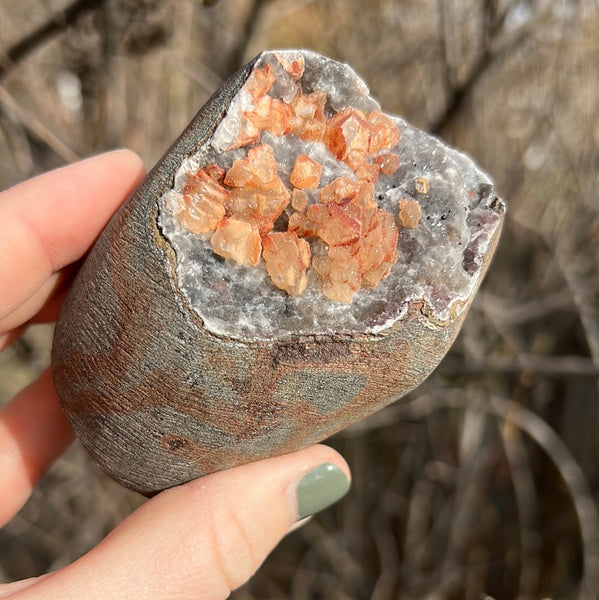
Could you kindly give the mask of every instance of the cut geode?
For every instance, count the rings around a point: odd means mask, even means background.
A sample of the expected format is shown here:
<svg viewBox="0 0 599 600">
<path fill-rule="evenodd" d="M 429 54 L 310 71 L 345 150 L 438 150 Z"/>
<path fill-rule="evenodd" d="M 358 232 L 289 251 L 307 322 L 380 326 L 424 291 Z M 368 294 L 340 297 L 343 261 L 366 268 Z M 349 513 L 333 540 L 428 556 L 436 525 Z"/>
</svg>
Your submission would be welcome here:
<svg viewBox="0 0 599 600">
<path fill-rule="evenodd" d="M 267 340 L 295 335 L 375 333 L 384 330 L 405 316 L 412 302 L 424 303 L 427 316 L 435 323 L 445 322 L 465 303 L 478 283 L 478 271 L 501 217 L 491 181 L 465 156 L 395 117 L 386 117 L 352 68 L 307 51 L 281 51 L 262 54 L 210 139 L 182 163 L 175 175 L 174 186 L 159 199 L 158 226 L 176 254 L 176 286 L 209 332 L 238 340 Z M 269 260 L 259 259 L 264 242 L 270 247 L 275 231 L 283 254 L 278 271 L 289 275 L 279 286 L 268 273 Z M 292 203 L 299 196 L 300 211 Z"/>
<path fill-rule="evenodd" d="M 64 409 L 81 442 L 105 471 L 126 486 L 147 495 L 218 470 L 307 447 L 394 401 L 416 387 L 435 368 L 455 338 L 495 249 L 505 209 L 487 176 L 466 157 L 394 116 L 386 116 L 350 67 L 307 51 L 264 52 L 221 86 L 113 218 L 86 259 L 65 300 L 56 328 L 52 358 L 54 381 Z"/>
</svg>

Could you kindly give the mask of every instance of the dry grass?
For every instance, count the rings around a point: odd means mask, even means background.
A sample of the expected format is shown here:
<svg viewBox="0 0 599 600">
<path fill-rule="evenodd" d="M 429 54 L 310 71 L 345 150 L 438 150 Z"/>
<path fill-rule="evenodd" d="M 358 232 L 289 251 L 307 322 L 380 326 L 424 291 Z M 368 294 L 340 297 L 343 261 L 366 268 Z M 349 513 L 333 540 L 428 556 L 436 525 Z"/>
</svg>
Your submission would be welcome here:
<svg viewBox="0 0 599 600">
<path fill-rule="evenodd" d="M 255 578 L 233 596 L 239 600 L 257 598 L 395 599 L 408 598 L 592 598 L 599 594 L 599 446 L 598 442 L 599 306 L 599 11 L 596 2 L 577 0 L 523 2 L 512 0 L 450 2 L 441 0 L 222 0 L 210 8 L 191 0 L 167 2 L 111 0 L 104 9 L 86 13 L 75 26 L 48 39 L 0 77 L 0 187 L 4 187 L 65 161 L 118 145 L 138 150 L 150 167 L 217 85 L 241 62 L 264 47 L 303 46 L 349 62 L 365 77 L 384 108 L 440 135 L 471 154 L 496 180 L 501 194 L 509 200 L 509 213 L 500 250 L 457 343 L 432 377 L 408 398 L 331 440 L 353 466 L 354 488 L 346 499 L 282 542 Z M 142 500 L 103 477 L 76 445 L 51 469 L 19 516 L 0 532 L 0 581 L 29 576 L 57 567 L 86 551 Z M 49 330 L 30 330 L 24 340 L 0 355 L 0 404 L 40 370 L 48 359 Z M 0 7 L 0 53 L 70 3 L 63 0 L 6 0 Z"/>
</svg>

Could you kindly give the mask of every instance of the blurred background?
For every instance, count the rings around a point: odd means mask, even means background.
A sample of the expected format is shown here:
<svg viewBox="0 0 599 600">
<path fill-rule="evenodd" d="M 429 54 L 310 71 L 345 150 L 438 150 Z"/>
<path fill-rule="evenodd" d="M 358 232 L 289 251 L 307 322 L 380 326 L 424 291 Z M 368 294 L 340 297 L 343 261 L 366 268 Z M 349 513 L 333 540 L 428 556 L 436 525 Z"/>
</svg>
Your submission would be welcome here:
<svg viewBox="0 0 599 600">
<path fill-rule="evenodd" d="M 218 0 L 3 0 L 0 6 L 0 189 L 46 170 L 113 147 L 126 146 L 140 153 L 149 169 L 223 79 L 263 48 L 306 47 L 354 65 L 387 112 L 398 114 L 470 154 L 494 178 L 509 210 L 499 251 L 455 345 L 433 375 L 409 397 L 331 439 L 353 468 L 353 489 L 344 500 L 283 541 L 251 582 L 233 595 L 235 599 L 493 599 L 592 598 L 599 597 L 599 409 L 599 2 L 593 0 Z M 76 443 L 48 472 L 20 514 L 0 532 L 0 582 L 31 576 L 65 565 L 89 549 L 144 500 L 104 477 Z M 0 354 L 0 405 L 39 373 L 49 360 L 52 326 L 31 328 L 22 339 Z"/>
</svg>

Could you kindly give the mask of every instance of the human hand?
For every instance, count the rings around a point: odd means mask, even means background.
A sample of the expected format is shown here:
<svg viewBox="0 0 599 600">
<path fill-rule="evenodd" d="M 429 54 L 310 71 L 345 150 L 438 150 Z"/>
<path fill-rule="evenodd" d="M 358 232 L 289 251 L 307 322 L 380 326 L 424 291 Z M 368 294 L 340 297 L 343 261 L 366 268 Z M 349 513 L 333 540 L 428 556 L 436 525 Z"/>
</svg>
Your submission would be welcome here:
<svg viewBox="0 0 599 600">
<path fill-rule="evenodd" d="M 329 447 L 315 446 L 296 453 L 261 461 L 215 474 L 163 492 L 145 503 L 86 555 L 63 569 L 32 579 L 0 585 L 0 598 L 18 599 L 119 598 L 151 599 L 224 598 L 253 574 L 270 551 L 298 520 L 327 506 L 343 496 L 349 486 L 349 469 L 341 457 Z M 29 324 L 55 320 L 78 261 L 87 252 L 115 210 L 144 174 L 140 159 L 128 150 L 104 154 L 33 179 L 0 194 L 0 351 L 16 339 Z M 72 441 L 74 435 L 60 407 L 48 368 L 38 379 L 16 396 L 0 413 L 0 526 L 9 521 L 27 500 L 38 478 Z"/>
</svg>

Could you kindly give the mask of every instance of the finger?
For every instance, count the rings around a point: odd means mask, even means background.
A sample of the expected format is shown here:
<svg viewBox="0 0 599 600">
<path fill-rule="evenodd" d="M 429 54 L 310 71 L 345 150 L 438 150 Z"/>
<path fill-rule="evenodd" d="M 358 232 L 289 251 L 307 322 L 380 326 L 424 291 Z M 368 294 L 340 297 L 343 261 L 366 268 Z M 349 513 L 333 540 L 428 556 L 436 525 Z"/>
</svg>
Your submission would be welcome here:
<svg viewBox="0 0 599 600">
<path fill-rule="evenodd" d="M 128 195 L 143 175 L 143 167 L 139 158 L 133 152 L 122 150 L 100 155 L 45 174 L 18 185 L 0 194 L 0 256 L 11 258 L 0 263 L 0 288 L 3 294 L 0 300 L 0 334 L 29 320 L 57 289 L 58 276 L 48 283 L 53 274 L 81 257 L 90 247 L 117 208 Z"/>
<path fill-rule="evenodd" d="M 17 395 L 0 413 L 0 473 L 2 473 L 2 482 L 0 498 L 0 527 L 14 516 L 29 497 L 36 482 L 40 476 L 54 460 L 66 449 L 73 437 L 73 433 L 61 408 L 52 383 L 50 370 L 46 369 L 40 377 Z"/>
<path fill-rule="evenodd" d="M 46 304 L 55 304 L 54 300 L 62 286 L 62 272 L 53 273 L 42 283 L 37 288 L 33 294 L 3 319 L 0 319 L 0 331 L 4 330 L 9 333 L 22 327 L 32 321 L 32 316 L 36 317 Z M 3 292 L 0 298 L 0 304 L 6 293 Z"/>
<path fill-rule="evenodd" d="M 77 598 L 83 589 L 88 600 L 104 598 L 169 599 L 224 599 L 252 575 L 268 554 L 297 520 L 321 509 L 342 497 L 349 487 L 349 468 L 336 452 L 325 446 L 315 446 L 293 454 L 265 460 L 208 476 L 162 493 L 149 501 L 125 521 L 97 547 L 77 562 L 29 588 L 22 598 Z"/>
<path fill-rule="evenodd" d="M 26 327 L 19 327 L 8 332 L 0 335 L 0 352 L 13 343 L 17 339 L 18 339 L 23 332 Z"/>
<path fill-rule="evenodd" d="M 29 587 L 34 584 L 38 583 L 48 575 L 42 575 L 38 577 L 33 577 L 9 583 L 4 584 L 0 584 L 0 599 L 5 598 L 9 598 L 13 597 L 16 593 Z"/>
</svg>

